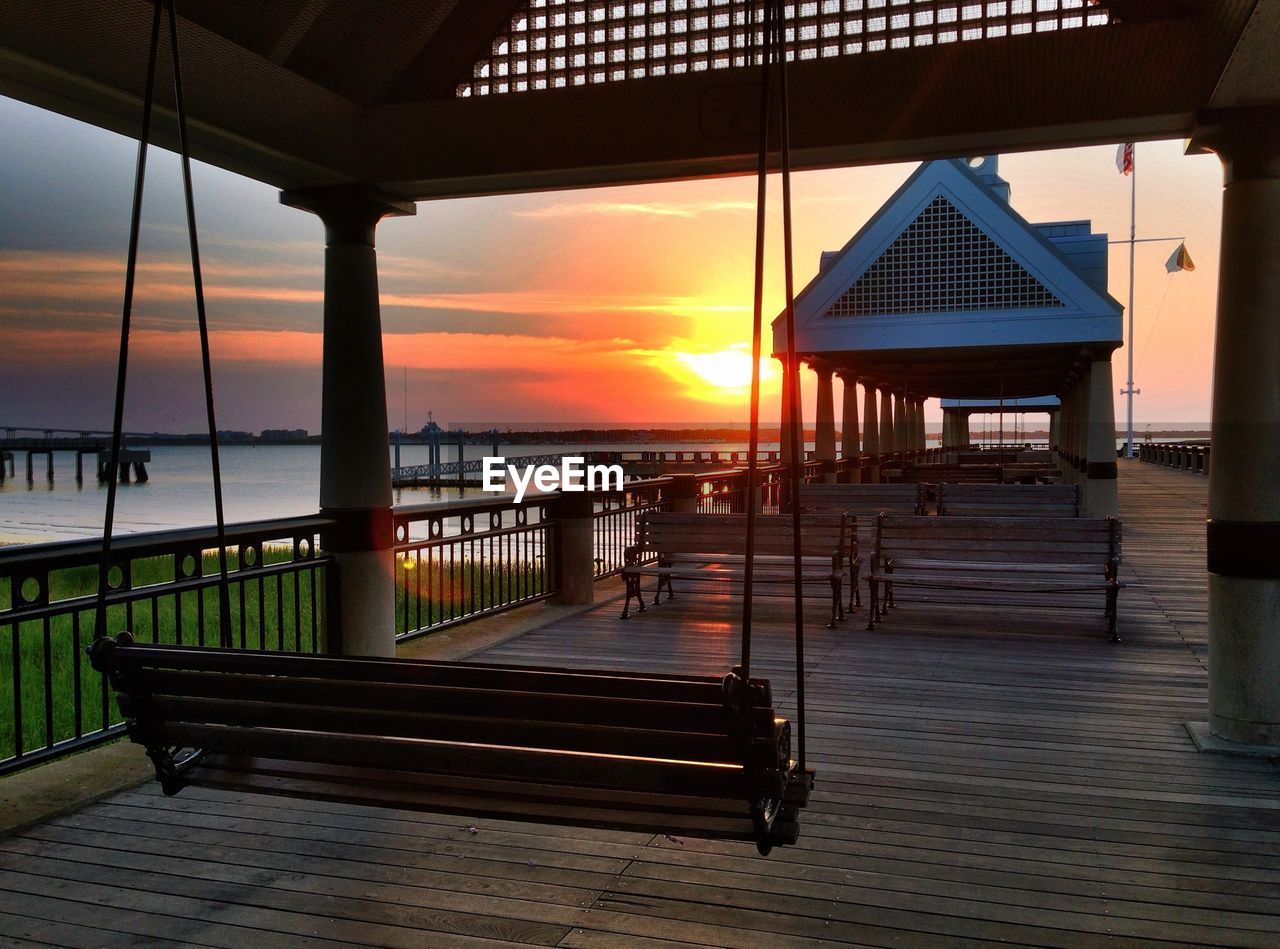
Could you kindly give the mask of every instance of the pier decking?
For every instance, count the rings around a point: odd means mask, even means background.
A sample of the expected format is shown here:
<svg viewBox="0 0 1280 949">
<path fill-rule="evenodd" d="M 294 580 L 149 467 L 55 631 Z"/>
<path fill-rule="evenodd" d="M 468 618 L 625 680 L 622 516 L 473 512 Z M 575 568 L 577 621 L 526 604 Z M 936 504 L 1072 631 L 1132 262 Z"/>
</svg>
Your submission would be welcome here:
<svg viewBox="0 0 1280 949">
<path fill-rule="evenodd" d="M 857 613 L 837 630 L 808 629 L 809 747 L 819 781 L 798 845 L 759 859 L 748 845 L 462 819 L 191 790 L 167 800 L 150 784 L 0 840 L 0 941 L 106 946 L 151 940 L 229 946 L 358 943 L 432 947 L 489 943 L 564 945 L 707 943 L 730 946 L 812 945 L 818 941 L 928 947 L 993 941 L 1035 945 L 1164 944 L 1275 946 L 1280 940 L 1280 761 L 1197 754 L 1183 724 L 1206 718 L 1204 528 L 1206 480 L 1198 475 L 1129 461 L 1119 466 L 1127 587 L 1120 599 L 1121 644 L 1108 642 L 1099 616 L 1073 611 L 1060 616 L 902 603 L 881 631 L 866 633 Z M 727 598 L 676 599 L 622 624 L 614 602 L 490 649 L 480 659 L 719 673 L 736 653 L 736 604 Z M 788 714 L 794 687 L 785 600 L 759 606 L 756 671 L 770 676 Z"/>
</svg>

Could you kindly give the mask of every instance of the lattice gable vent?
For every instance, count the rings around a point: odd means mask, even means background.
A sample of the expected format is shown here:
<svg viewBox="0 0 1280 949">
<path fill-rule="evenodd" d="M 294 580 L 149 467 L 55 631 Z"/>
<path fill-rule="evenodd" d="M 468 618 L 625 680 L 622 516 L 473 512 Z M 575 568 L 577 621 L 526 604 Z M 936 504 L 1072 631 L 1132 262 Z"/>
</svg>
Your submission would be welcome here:
<svg viewBox="0 0 1280 949">
<path fill-rule="evenodd" d="M 1050 308 L 1066 305 L 949 202 L 945 197 L 938 195 L 826 312 L 827 317 L 849 317 L 865 315 Z"/>
<path fill-rule="evenodd" d="M 737 67 L 758 62 L 764 9 L 758 0 L 648 0 L 639 3 L 610 0 L 527 0 L 457 88 L 458 97 L 522 92 Z M 785 44 L 789 61 L 812 59 L 1106 25 L 1113 17 L 1093 0 L 808 0 L 785 4 Z"/>
</svg>

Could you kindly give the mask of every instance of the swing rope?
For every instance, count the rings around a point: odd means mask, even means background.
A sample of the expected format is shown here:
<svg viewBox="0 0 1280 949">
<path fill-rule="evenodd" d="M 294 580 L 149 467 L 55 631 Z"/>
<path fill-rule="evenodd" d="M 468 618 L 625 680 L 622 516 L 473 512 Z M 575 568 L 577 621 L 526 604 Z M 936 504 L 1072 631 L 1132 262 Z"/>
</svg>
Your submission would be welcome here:
<svg viewBox="0 0 1280 949">
<path fill-rule="evenodd" d="M 205 301 L 196 227 L 186 115 L 182 87 L 176 11 L 173 0 L 156 0 L 153 14 L 131 216 L 113 419 L 107 498 L 97 591 L 94 640 L 106 637 L 108 582 L 111 565 L 111 545 L 117 496 L 117 471 L 122 450 L 123 417 L 127 380 L 130 329 L 137 272 L 137 261 L 148 150 L 153 112 L 162 14 L 167 12 L 185 203 L 202 359 L 205 404 L 211 451 L 219 566 L 219 640 L 224 648 L 232 645 L 231 635 L 225 524 Z M 198 560 L 195 570 L 202 570 Z"/>
<path fill-rule="evenodd" d="M 761 56 L 761 85 L 757 166 L 757 180 L 751 385 L 748 463 L 746 483 L 746 521 L 745 570 L 742 600 L 742 618 L 741 667 L 744 680 L 750 677 L 754 562 L 755 554 L 756 500 L 759 481 L 758 461 L 759 437 L 760 369 L 762 352 L 763 286 L 765 259 L 767 182 L 768 172 L 768 145 L 771 96 L 771 78 L 770 71 L 773 0 L 765 0 L 760 48 Z M 755 1 L 749 0 L 746 21 L 747 40 L 744 44 L 744 51 L 753 47 Z"/>
<path fill-rule="evenodd" d="M 792 523 L 797 717 L 796 726 L 798 767 L 805 769 L 804 610 L 802 592 L 802 549 L 800 529 L 800 482 L 803 477 L 802 438 L 798 363 L 795 353 L 794 312 L 794 281 L 790 171 L 788 95 L 784 23 L 785 9 L 781 0 L 765 0 L 761 38 L 761 88 L 757 170 L 757 191 L 750 422 L 747 480 L 745 570 L 742 607 L 742 639 L 741 666 L 744 679 L 750 675 L 753 584 L 758 473 L 760 362 L 762 351 L 763 283 L 765 260 L 766 208 L 773 62 L 777 63 L 785 287 L 785 316 L 787 351 L 784 366 L 783 393 L 790 426 L 790 508 Z M 752 31 L 755 3 L 751 3 L 746 17 L 748 32 Z"/>
<path fill-rule="evenodd" d="M 784 390 L 789 389 L 790 397 L 788 401 L 791 433 L 791 455 L 790 502 L 792 521 L 797 723 L 797 762 L 802 772 L 806 766 L 804 619 L 802 563 L 800 487 L 804 471 L 803 438 L 800 379 L 795 340 L 795 308 L 792 219 L 789 107 L 783 0 L 777 0 L 774 28 L 774 37 L 779 73 L 780 147 L 785 295 L 785 319 L 787 350 Z"/>
<path fill-rule="evenodd" d="M 158 52 L 161 8 L 157 2 L 153 15 L 149 48 L 143 115 L 139 139 L 127 256 L 123 307 L 113 415 L 112 438 L 107 475 L 108 488 L 102 549 L 99 563 L 94 640 L 106 637 L 106 604 L 111 558 L 111 545 L 117 490 L 117 473 L 122 445 L 123 418 L 133 297 L 135 287 L 142 204 Z"/>
<path fill-rule="evenodd" d="M 207 319 L 198 240 L 190 161 L 188 128 L 181 79 L 181 69 L 175 1 L 166 0 L 169 19 L 175 105 L 177 119 L 184 194 L 203 371 L 203 391 L 209 436 L 219 564 L 219 632 L 222 648 L 228 648 L 232 645 L 228 580 L 227 549 L 220 458 L 217 433 Z"/>
</svg>

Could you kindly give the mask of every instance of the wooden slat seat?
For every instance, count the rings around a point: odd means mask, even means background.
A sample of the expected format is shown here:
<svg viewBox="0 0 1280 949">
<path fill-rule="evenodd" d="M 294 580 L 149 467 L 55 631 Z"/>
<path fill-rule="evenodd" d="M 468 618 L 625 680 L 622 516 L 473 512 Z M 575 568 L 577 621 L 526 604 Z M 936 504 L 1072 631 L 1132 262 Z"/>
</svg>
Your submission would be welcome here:
<svg viewBox="0 0 1280 949">
<path fill-rule="evenodd" d="M 800 506 L 803 513 L 846 513 L 852 516 L 856 529 L 860 552 L 873 549 L 875 515 L 882 513 L 925 515 L 927 503 L 927 487 L 923 484 L 849 484 L 805 483 L 800 486 Z M 850 585 L 847 608 L 851 611 L 861 602 L 856 578 Z"/>
<path fill-rule="evenodd" d="M 775 714 L 767 680 L 744 680 L 736 671 L 723 678 L 592 672 L 408 660 L 361 659 L 134 644 L 127 634 L 93 644 L 93 666 L 108 675 L 133 740 L 145 746 L 166 794 L 197 785 L 503 818 L 754 840 L 762 850 L 794 841 L 811 779 L 790 761 L 790 723 Z"/>
<path fill-rule="evenodd" d="M 997 464 L 974 464 L 928 463 L 907 465 L 901 471 L 901 481 L 912 484 L 923 483 L 928 484 L 953 483 L 986 483 L 997 484 L 1002 482 L 1001 466 Z"/>
<path fill-rule="evenodd" d="M 651 511 L 638 520 L 636 542 L 626 549 L 622 574 L 627 591 L 621 618 L 628 619 L 633 598 L 640 612 L 646 611 L 641 583 L 646 576 L 658 579 L 653 604 L 659 604 L 664 587 L 670 599 L 674 597 L 674 580 L 741 587 L 745 579 L 746 514 L 684 514 Z M 861 564 L 854 517 L 843 513 L 802 513 L 800 532 L 803 586 L 817 586 L 831 596 L 830 628 L 845 617 L 842 592 L 846 577 L 854 590 L 858 587 Z M 792 515 L 757 515 L 753 587 L 761 595 L 793 595 L 793 538 Z"/>
<path fill-rule="evenodd" d="M 1109 633 L 1116 639 L 1116 598 L 1123 584 L 1119 579 L 1121 526 L 1116 518 L 1004 517 L 948 517 L 924 518 L 885 514 L 876 518 L 874 551 L 868 576 L 871 597 L 869 629 L 884 618 L 888 608 L 896 605 L 895 593 L 902 589 L 945 590 L 951 598 L 968 593 L 977 594 L 997 612 L 1003 605 L 1044 603 L 1054 609 L 1063 608 L 1076 596 L 1101 596 Z"/>
<path fill-rule="evenodd" d="M 943 484 L 938 487 L 939 514 L 945 516 L 1006 517 L 1060 517 L 1073 518 L 1082 516 L 1082 499 L 1079 485 L 1069 484 Z"/>
</svg>

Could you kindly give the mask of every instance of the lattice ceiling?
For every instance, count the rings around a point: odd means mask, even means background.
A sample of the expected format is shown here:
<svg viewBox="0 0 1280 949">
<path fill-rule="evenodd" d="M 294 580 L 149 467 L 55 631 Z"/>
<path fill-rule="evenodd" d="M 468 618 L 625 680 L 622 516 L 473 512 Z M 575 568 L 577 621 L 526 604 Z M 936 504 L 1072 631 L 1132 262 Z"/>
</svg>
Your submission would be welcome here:
<svg viewBox="0 0 1280 949">
<path fill-rule="evenodd" d="M 471 77 L 457 85 L 458 97 L 530 91 L 744 66 L 758 61 L 763 8 L 759 3 L 742 0 L 647 0 L 643 2 L 608 2 L 604 0 L 530 0 L 493 41 L 491 52 L 475 63 Z M 785 5 L 785 39 L 788 61 L 804 60 L 1106 25 L 1110 15 L 1093 0 L 813 0 Z"/>
<path fill-rule="evenodd" d="M 938 195 L 824 315 L 832 317 L 1047 308 L 1063 307 L 1064 303 L 943 197 Z"/>
</svg>

